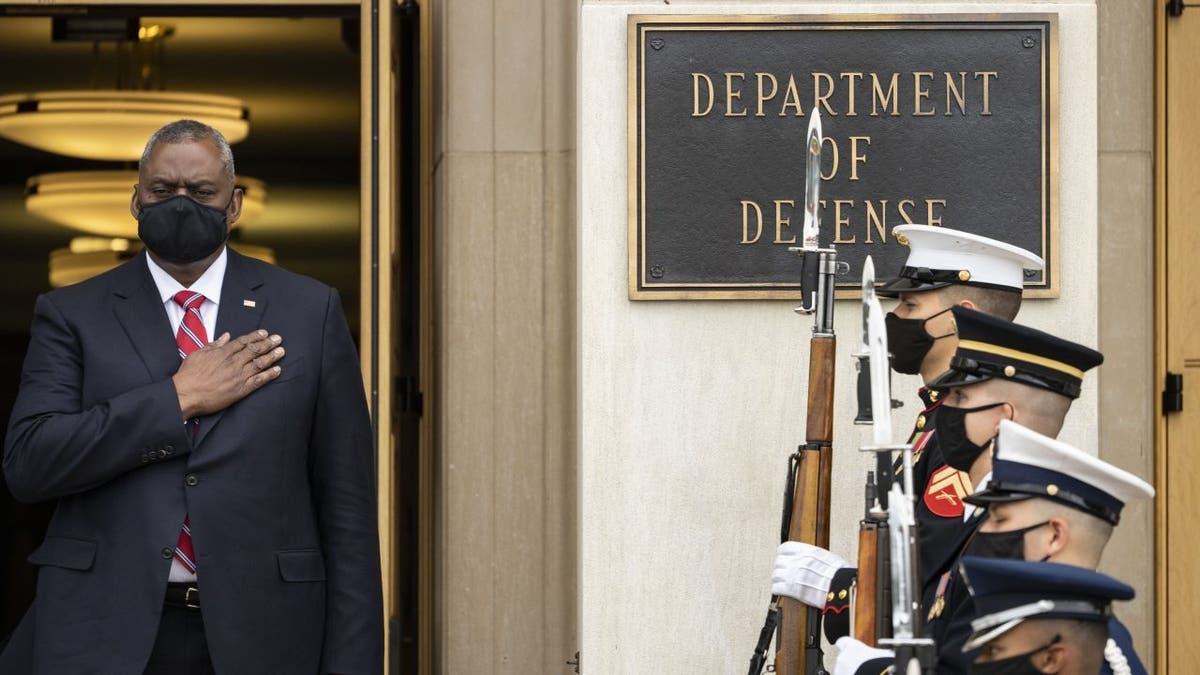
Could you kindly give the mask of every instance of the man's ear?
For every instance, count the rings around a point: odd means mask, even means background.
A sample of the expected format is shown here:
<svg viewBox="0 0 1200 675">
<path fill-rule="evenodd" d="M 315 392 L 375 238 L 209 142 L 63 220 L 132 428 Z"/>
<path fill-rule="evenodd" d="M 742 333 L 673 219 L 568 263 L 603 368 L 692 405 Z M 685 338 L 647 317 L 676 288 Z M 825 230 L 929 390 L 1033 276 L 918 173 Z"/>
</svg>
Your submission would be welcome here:
<svg viewBox="0 0 1200 675">
<path fill-rule="evenodd" d="M 996 420 L 995 426 L 993 430 L 993 436 L 997 436 L 999 433 L 1001 420 L 1006 419 L 1011 421 L 1015 421 L 1015 407 L 1010 403 L 1006 401 L 996 408 L 999 410 L 999 416 Z"/>
<path fill-rule="evenodd" d="M 1005 401 L 999 408 L 1003 417 L 1011 421 L 1015 421 L 1016 410 L 1014 405 L 1010 402 Z M 997 433 L 999 430 L 998 425 L 997 427 Z"/>
<path fill-rule="evenodd" d="M 1046 554 L 1052 557 L 1058 553 L 1066 549 L 1069 544 L 1071 534 L 1069 524 L 1062 518 L 1054 517 L 1049 519 L 1048 523 L 1052 530 L 1053 534 L 1052 538 L 1048 544 Z"/>
<path fill-rule="evenodd" d="M 955 303 L 959 306 L 972 310 L 979 311 L 978 307 L 972 300 L 968 299 L 962 299 Z"/>
<path fill-rule="evenodd" d="M 244 195 L 244 189 L 235 187 L 230 203 L 227 209 L 227 222 L 230 227 L 240 218 Z"/>
<path fill-rule="evenodd" d="M 1066 672 L 1067 666 L 1067 649 L 1061 642 L 1051 645 L 1042 651 L 1036 654 L 1032 658 L 1032 663 L 1041 673 L 1057 673 Z"/>
<path fill-rule="evenodd" d="M 138 202 L 138 193 L 137 184 L 133 188 L 130 205 L 130 212 L 134 219 L 137 220 L 139 216 L 140 208 Z"/>
</svg>

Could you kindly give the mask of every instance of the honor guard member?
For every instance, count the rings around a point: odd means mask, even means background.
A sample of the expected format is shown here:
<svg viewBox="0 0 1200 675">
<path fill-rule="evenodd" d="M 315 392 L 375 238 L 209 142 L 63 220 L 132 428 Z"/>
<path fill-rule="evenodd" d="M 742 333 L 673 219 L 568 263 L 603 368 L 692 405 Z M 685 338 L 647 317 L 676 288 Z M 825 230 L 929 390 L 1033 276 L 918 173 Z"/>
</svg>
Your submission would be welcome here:
<svg viewBox="0 0 1200 675">
<path fill-rule="evenodd" d="M 893 370 L 902 374 L 920 374 L 926 384 L 949 369 L 958 342 L 951 314 L 953 306 L 971 309 L 1011 321 L 1020 309 L 1025 270 L 1042 270 L 1044 261 L 1033 253 L 1001 241 L 952 229 L 922 225 L 903 225 L 892 230 L 897 241 L 909 247 L 909 254 L 897 277 L 883 284 L 877 291 L 879 296 L 899 298 L 895 310 L 886 316 L 887 335 Z M 940 449 L 935 429 L 937 413 L 942 403 L 937 392 L 924 386 L 917 391 L 923 405 L 908 442 L 913 446 L 913 486 L 923 496 L 917 500 L 915 515 L 918 523 L 920 564 L 924 590 L 931 592 L 939 574 L 955 556 L 964 534 L 964 497 L 971 491 L 966 473 L 948 466 Z M 857 571 L 843 558 L 822 548 L 798 542 L 785 542 L 778 549 L 772 581 L 772 594 L 790 596 L 824 611 L 827 637 L 832 641 L 849 632 L 849 592 Z M 899 473 L 899 460 L 893 470 Z"/>
<path fill-rule="evenodd" d="M 966 550 L 966 555 L 1034 561 L 1048 561 L 1096 569 L 1124 506 L 1133 500 L 1154 498 L 1154 488 L 1141 479 L 1069 445 L 1005 420 L 1001 426 L 992 462 L 992 476 L 985 489 L 966 498 L 969 503 L 988 510 L 988 515 Z M 1101 675 L 1119 672 L 1146 675 L 1146 670 L 1133 648 L 1130 633 L 1115 616 L 1108 623 L 1109 638 Z"/>
<path fill-rule="evenodd" d="M 953 489 L 964 497 L 985 487 L 992 468 L 991 448 L 1003 419 L 1013 421 L 1048 437 L 1057 437 L 1072 402 L 1080 395 L 1084 373 L 1103 362 L 1100 352 L 1041 331 L 961 307 L 951 308 L 958 335 L 958 344 L 947 371 L 928 384 L 944 400 L 936 418 L 935 430 L 943 457 L 950 467 L 968 477 Z M 938 643 L 937 673 L 967 673 L 971 658 L 961 652 L 972 616 L 969 598 L 953 570 L 956 562 L 979 526 L 986 511 L 968 504 L 962 515 L 958 535 L 935 568 L 936 583 L 924 593 L 922 603 L 927 635 Z M 851 653 L 839 655 L 839 671 L 844 664 L 850 672 L 879 673 L 874 660 L 859 668 L 855 658 L 879 656 L 856 649 L 851 638 L 843 638 L 837 644 Z"/>
<path fill-rule="evenodd" d="M 1061 675 L 1092 675 L 1099 671 L 1111 645 L 1109 634 L 1113 600 L 1131 600 L 1135 590 L 1122 582 L 1090 569 L 1050 562 L 1035 562 L 967 557 L 962 560 L 962 575 L 967 581 L 977 612 L 971 626 L 973 631 L 964 648 L 979 653 L 969 671 L 974 675 L 988 675 L 1004 673 L 1057 673 Z"/>
</svg>

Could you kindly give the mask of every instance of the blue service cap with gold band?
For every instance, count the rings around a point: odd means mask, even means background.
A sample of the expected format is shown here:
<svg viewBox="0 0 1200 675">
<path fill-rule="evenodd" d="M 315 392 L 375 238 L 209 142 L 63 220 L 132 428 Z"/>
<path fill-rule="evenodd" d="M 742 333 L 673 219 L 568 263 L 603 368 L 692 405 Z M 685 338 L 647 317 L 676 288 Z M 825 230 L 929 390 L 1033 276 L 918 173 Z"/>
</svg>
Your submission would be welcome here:
<svg viewBox="0 0 1200 675">
<path fill-rule="evenodd" d="M 965 285 L 1004 290 L 1019 293 L 1023 290 L 1024 270 L 1042 270 L 1044 263 L 1040 257 L 1026 250 L 1001 241 L 954 229 L 924 225 L 904 225 L 893 228 L 893 234 L 898 242 L 909 247 L 909 254 L 897 277 L 881 285 L 876 292 L 883 297 L 895 297 L 902 292 L 918 292 L 932 290 L 952 285 Z"/>
<path fill-rule="evenodd" d="M 962 560 L 959 568 L 974 600 L 976 617 L 971 623 L 972 634 L 963 647 L 963 651 L 971 651 L 993 640 L 1026 620 L 1057 618 L 1107 622 L 1112 615 L 1111 604 L 1114 600 L 1130 600 L 1135 596 L 1134 589 L 1121 581 L 1087 568 L 1050 562 L 1001 559 L 966 556 Z"/>
<path fill-rule="evenodd" d="M 1004 379 L 1048 390 L 1073 399 L 1080 395 L 1084 373 L 1103 362 L 1103 355 L 1095 350 L 1041 331 L 960 306 L 953 306 L 952 311 L 958 337 L 958 344 L 949 369 L 926 386 L 931 389 L 941 390 L 968 385 L 992 379 Z"/>
<path fill-rule="evenodd" d="M 981 508 L 991 504 L 1041 498 L 1064 504 L 1117 525 L 1124 505 L 1135 499 L 1153 498 L 1154 488 L 1141 479 L 1065 443 L 1045 436 L 1009 420 L 1001 420 L 997 442 L 994 447 L 992 476 L 985 489 L 963 500 Z"/>
</svg>

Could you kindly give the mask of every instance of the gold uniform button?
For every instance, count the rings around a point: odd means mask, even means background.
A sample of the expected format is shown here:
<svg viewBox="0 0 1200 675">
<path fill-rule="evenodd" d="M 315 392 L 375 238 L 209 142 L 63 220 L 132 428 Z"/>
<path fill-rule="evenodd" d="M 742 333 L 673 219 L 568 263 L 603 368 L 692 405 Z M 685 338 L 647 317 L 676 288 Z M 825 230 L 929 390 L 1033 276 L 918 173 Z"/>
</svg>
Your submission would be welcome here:
<svg viewBox="0 0 1200 675">
<path fill-rule="evenodd" d="M 1048 495 L 1053 496 L 1057 495 L 1059 490 L 1056 484 L 1051 484 L 1046 487 L 1046 491 Z"/>
<path fill-rule="evenodd" d="M 838 598 L 841 600 L 845 600 L 848 596 L 848 591 L 844 589 L 841 589 L 838 594 Z"/>
<path fill-rule="evenodd" d="M 1006 377 L 1013 377 L 1016 373 L 1015 367 L 1011 365 L 1007 365 L 1004 369 L 1004 373 Z"/>
<path fill-rule="evenodd" d="M 925 426 L 926 422 L 926 418 L 923 414 L 918 416 L 916 423 L 916 428 L 919 430 L 923 430 Z"/>
<path fill-rule="evenodd" d="M 834 599 L 835 595 L 832 591 L 828 593 L 827 598 L 828 601 L 832 601 Z"/>
<path fill-rule="evenodd" d="M 971 276 L 970 272 L 966 270 L 962 270 L 958 273 L 958 277 L 960 281 L 965 282 L 970 280 Z"/>
<path fill-rule="evenodd" d="M 930 391 L 928 395 L 931 402 L 936 402 L 938 398 L 938 392 L 936 391 Z"/>
</svg>

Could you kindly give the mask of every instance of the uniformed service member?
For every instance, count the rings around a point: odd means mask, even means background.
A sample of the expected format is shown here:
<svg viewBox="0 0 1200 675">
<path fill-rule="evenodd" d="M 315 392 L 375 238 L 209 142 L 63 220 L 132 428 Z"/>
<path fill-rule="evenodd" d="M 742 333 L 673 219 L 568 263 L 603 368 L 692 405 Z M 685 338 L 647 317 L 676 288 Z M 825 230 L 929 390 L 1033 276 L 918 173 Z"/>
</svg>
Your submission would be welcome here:
<svg viewBox="0 0 1200 675">
<path fill-rule="evenodd" d="M 1069 445 L 1007 421 L 1002 421 L 993 459 L 992 476 L 986 488 L 967 498 L 970 503 L 988 509 L 988 515 L 965 552 L 969 555 L 1032 561 L 1048 561 L 1095 569 L 1126 504 L 1134 500 L 1154 498 L 1154 488 L 1141 479 Z M 1121 670 L 1136 675 L 1146 675 L 1146 670 L 1135 651 L 1127 628 L 1114 615 L 1108 623 L 1109 642 L 1104 649 L 1105 661 L 1100 672 L 1105 675 Z"/>
<path fill-rule="evenodd" d="M 972 633 L 964 648 L 978 653 L 970 672 L 974 675 L 1057 673 L 1061 675 L 1092 675 L 1099 672 L 1108 650 L 1113 600 L 1131 600 L 1134 596 L 1134 590 L 1122 582 L 1090 569 L 1056 563 L 977 558 L 968 556 L 962 560 L 963 573 L 974 599 L 976 616 L 971 623 Z"/>
<path fill-rule="evenodd" d="M 993 465 L 990 449 L 1002 420 L 1014 421 L 1050 438 L 1058 435 L 1072 401 L 1080 395 L 1085 372 L 1103 362 L 1100 352 L 1029 327 L 1002 320 L 967 308 L 955 307 L 952 312 L 958 333 L 958 345 L 947 372 L 931 381 L 930 387 L 941 394 L 944 401 L 936 420 L 936 431 L 945 460 L 953 469 L 968 473 L 968 482 L 958 488 L 965 496 L 986 486 Z M 955 564 L 982 520 L 985 510 L 968 506 L 956 546 L 939 570 L 937 583 L 922 596 L 922 608 L 926 615 L 926 634 L 938 643 L 938 673 L 966 673 L 971 659 L 960 650 L 967 637 L 972 611 L 968 595 L 954 572 Z M 838 656 L 839 669 L 853 665 L 851 672 L 878 672 L 877 663 L 847 664 L 847 660 L 873 656 L 855 648 L 846 638 L 837 642 L 846 651 Z"/>
<path fill-rule="evenodd" d="M 883 284 L 876 292 L 883 297 L 898 297 L 898 305 L 885 317 L 893 369 L 903 374 L 920 374 L 926 383 L 948 370 L 958 342 L 950 309 L 957 307 L 971 309 L 1005 319 L 1014 319 L 1020 307 L 1026 270 L 1041 270 L 1044 262 L 1033 253 L 1000 241 L 953 229 L 923 225 L 903 225 L 892 230 L 896 239 L 910 249 L 906 260 L 897 277 Z M 931 590 L 938 574 L 952 562 L 966 533 L 962 498 L 971 490 L 965 473 L 947 466 L 934 429 L 941 402 L 936 392 L 923 386 L 918 392 L 922 405 L 908 442 L 913 446 L 913 485 L 921 494 L 915 506 L 920 538 L 919 547 L 925 587 Z M 772 582 L 772 593 L 795 598 L 825 611 L 827 636 L 832 640 L 848 632 L 849 589 L 855 578 L 854 566 L 839 556 L 816 546 L 788 541 L 778 548 Z"/>
</svg>

